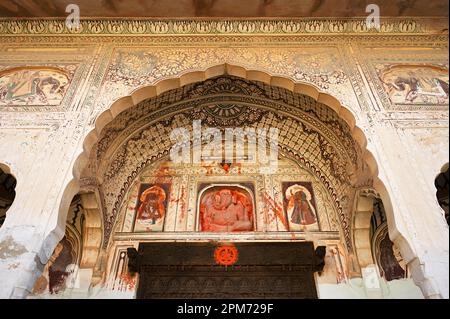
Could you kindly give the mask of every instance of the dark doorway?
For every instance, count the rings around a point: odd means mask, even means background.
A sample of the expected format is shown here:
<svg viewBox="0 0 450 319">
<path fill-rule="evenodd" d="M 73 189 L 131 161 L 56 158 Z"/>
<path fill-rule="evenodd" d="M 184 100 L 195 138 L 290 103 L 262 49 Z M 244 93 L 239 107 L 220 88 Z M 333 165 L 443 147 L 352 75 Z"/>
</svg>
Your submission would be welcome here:
<svg viewBox="0 0 450 319">
<path fill-rule="evenodd" d="M 16 195 L 15 191 L 16 183 L 16 179 L 10 174 L 6 172 L 0 167 L 0 227 L 2 226 L 6 218 L 6 213 L 9 208 L 12 204 Z"/>
<path fill-rule="evenodd" d="M 317 294 L 314 277 L 314 271 L 321 267 L 321 259 L 317 257 L 312 242 L 290 243 L 260 242 L 256 243 L 234 243 L 238 256 L 236 262 L 231 266 L 218 265 L 215 253 L 220 244 L 206 243 L 142 243 L 139 247 L 139 268 L 140 276 L 137 297 L 141 299 L 181 298 L 185 299 L 206 298 L 268 298 L 272 299 L 281 298 L 317 298 Z"/>
</svg>

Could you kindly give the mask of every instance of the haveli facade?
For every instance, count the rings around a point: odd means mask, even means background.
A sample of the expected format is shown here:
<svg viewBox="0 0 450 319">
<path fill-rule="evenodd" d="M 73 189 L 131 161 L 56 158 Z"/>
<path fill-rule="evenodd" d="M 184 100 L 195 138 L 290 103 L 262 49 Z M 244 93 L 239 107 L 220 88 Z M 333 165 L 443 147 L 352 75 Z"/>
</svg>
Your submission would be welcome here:
<svg viewBox="0 0 450 319">
<path fill-rule="evenodd" d="M 448 18 L 384 18 L 379 30 L 368 29 L 364 18 L 315 19 L 83 19 L 79 28 L 69 30 L 62 19 L 0 19 L 0 162 L 3 178 L 2 215 L 0 233 L 0 298 L 136 298 L 140 276 L 129 274 L 127 248 L 138 248 L 141 243 L 179 242 L 216 243 L 312 242 L 315 247 L 326 247 L 323 269 L 313 275 L 318 298 L 448 298 L 448 226 L 436 196 L 435 178 L 448 168 Z M 202 125 L 224 129 L 228 127 L 279 128 L 279 165 L 276 173 L 263 173 L 257 164 L 210 163 L 176 165 L 169 160 L 171 129 L 182 127 L 192 132 L 192 122 L 201 120 Z M 192 287 L 185 295 L 201 296 L 226 284 L 220 280 L 190 283 L 180 280 L 154 283 L 168 290 L 161 295 L 169 296 L 183 287 Z M 211 217 L 208 212 L 218 212 L 217 200 L 228 213 L 237 209 L 236 199 L 245 209 L 245 223 L 233 219 L 225 230 L 217 217 Z M 274 275 L 264 285 L 280 282 L 279 296 L 285 296 L 281 279 Z M 244 297 L 247 287 L 238 287 L 238 293 Z"/>
</svg>

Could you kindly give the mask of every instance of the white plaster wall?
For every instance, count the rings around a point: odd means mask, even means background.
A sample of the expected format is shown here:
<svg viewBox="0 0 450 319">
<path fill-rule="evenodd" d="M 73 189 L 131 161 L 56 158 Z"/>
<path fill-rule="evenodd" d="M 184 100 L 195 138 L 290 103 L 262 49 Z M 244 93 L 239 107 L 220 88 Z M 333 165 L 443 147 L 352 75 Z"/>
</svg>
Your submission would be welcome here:
<svg viewBox="0 0 450 319">
<path fill-rule="evenodd" d="M 395 242 L 399 241 L 398 245 L 407 263 L 412 262 L 419 255 L 420 272 L 425 273 L 429 280 L 427 296 L 439 294 L 444 298 L 448 298 L 448 285 L 449 271 L 448 264 L 449 238 L 448 227 L 442 215 L 442 209 L 438 206 L 433 189 L 427 185 L 432 183 L 424 181 L 423 172 L 434 171 L 433 163 L 440 160 L 427 160 L 433 156 L 431 148 L 426 146 L 418 147 L 414 139 L 404 140 L 391 125 L 377 125 L 373 135 L 369 136 L 370 143 L 368 147 L 373 153 L 379 164 L 379 177 L 387 188 L 392 204 L 393 212 L 386 211 L 391 240 Z M 411 253 L 399 238 L 404 237 L 415 253 Z M 410 146 L 414 151 L 410 151 Z"/>
<path fill-rule="evenodd" d="M 391 299 L 423 299 L 424 297 L 419 287 L 415 285 L 412 279 L 403 279 L 387 282 L 382 279 L 380 281 L 381 289 L 376 291 L 368 292 L 361 278 L 354 278 L 345 283 L 337 284 L 318 284 L 318 293 L 319 299 L 364 299 L 371 298 L 370 293 L 376 293 L 376 298 Z"/>
</svg>

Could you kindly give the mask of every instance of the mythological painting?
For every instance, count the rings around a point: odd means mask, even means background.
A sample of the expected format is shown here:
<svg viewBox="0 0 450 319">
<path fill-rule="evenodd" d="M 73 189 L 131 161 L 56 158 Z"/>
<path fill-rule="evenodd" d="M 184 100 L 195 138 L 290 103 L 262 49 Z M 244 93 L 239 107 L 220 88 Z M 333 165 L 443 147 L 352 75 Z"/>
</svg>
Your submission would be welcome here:
<svg viewBox="0 0 450 319">
<path fill-rule="evenodd" d="M 397 104 L 410 104 L 414 105 L 429 104 L 436 104 L 440 105 L 449 103 L 449 76 L 448 71 L 440 68 L 429 66 L 419 66 L 397 65 L 383 68 L 379 70 L 379 76 L 383 84 L 384 88 L 392 103 Z"/>
<path fill-rule="evenodd" d="M 34 68 L 27 68 L 5 73 L 0 76 L 0 105 L 17 105 L 21 106 L 42 105 L 55 106 L 60 104 L 63 99 L 69 84 L 69 77 L 62 71 L 56 69 Z"/>
<path fill-rule="evenodd" d="M 138 194 L 138 201 L 136 209 L 136 216 L 134 230 L 137 231 L 162 231 L 167 210 L 169 196 L 170 186 L 169 184 L 141 184 L 139 193 Z"/>
<path fill-rule="evenodd" d="M 284 201 L 284 206 L 289 224 L 289 231 L 318 230 L 318 224 L 315 200 L 311 183 L 309 182 L 283 182 L 282 186 Z"/>
<path fill-rule="evenodd" d="M 381 275 L 388 281 L 405 278 L 407 274 L 405 270 L 406 266 L 401 255 L 399 250 L 390 239 L 388 234 L 387 227 L 383 227 L 385 228 L 380 232 L 375 241 L 375 257 L 379 266 Z"/>
<path fill-rule="evenodd" d="M 254 231 L 254 206 L 253 193 L 251 185 L 215 185 L 213 186 L 204 187 L 202 192 L 200 192 L 199 214 L 200 230 L 206 232 L 229 232 Z"/>
<path fill-rule="evenodd" d="M 67 288 L 71 287 L 71 281 L 76 269 L 76 254 L 72 244 L 66 235 L 58 244 L 44 269 L 44 270 L 40 278 L 36 282 L 33 291 L 34 294 L 42 294 L 47 292 L 51 294 L 57 294 L 62 292 Z"/>
</svg>

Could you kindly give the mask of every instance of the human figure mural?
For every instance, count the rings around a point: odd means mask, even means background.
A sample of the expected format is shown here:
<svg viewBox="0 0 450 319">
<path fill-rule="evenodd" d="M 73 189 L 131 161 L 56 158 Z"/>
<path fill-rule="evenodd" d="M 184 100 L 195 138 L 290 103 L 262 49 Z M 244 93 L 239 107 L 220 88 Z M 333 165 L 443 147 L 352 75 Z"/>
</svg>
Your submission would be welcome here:
<svg viewBox="0 0 450 319">
<path fill-rule="evenodd" d="M 386 232 L 383 238 L 379 244 L 379 256 L 376 257 L 379 261 L 379 264 L 382 276 L 388 281 L 405 278 L 406 272 L 401 266 L 398 260 L 398 257 L 395 256 L 394 245 L 390 239 L 388 233 Z"/>
<path fill-rule="evenodd" d="M 448 71 L 430 66 L 415 66 L 399 65 L 389 67 L 380 71 L 380 78 L 392 102 L 402 104 L 448 104 L 449 98 L 449 80 Z"/>
<path fill-rule="evenodd" d="M 49 69 L 24 69 L 8 73 L 0 76 L 0 105 L 59 105 L 65 95 L 69 81 L 67 75 L 60 71 Z"/>
<path fill-rule="evenodd" d="M 253 204 L 250 194 L 242 188 L 230 186 L 220 186 L 211 189 L 204 193 L 200 201 L 200 215 L 201 231 L 210 232 L 228 232 L 253 231 Z"/>
<path fill-rule="evenodd" d="M 293 185 L 287 186 L 285 183 L 285 193 L 284 191 L 285 199 L 285 206 L 288 219 L 289 220 L 290 230 L 300 230 L 306 226 L 312 225 L 317 223 L 317 218 L 315 206 L 311 192 L 304 186 L 299 183 L 294 183 Z"/>
<path fill-rule="evenodd" d="M 143 189 L 139 197 L 139 202 L 137 207 L 137 211 L 136 220 L 135 230 L 162 230 L 163 221 L 166 214 L 167 202 L 167 189 L 166 191 L 167 185 L 148 185 L 143 184 Z"/>
<path fill-rule="evenodd" d="M 45 267 L 42 274 L 37 280 L 33 289 L 33 294 L 44 294 L 42 293 L 56 294 L 61 293 L 69 286 L 68 279 L 73 272 L 76 271 L 76 261 L 74 249 L 70 241 L 65 236 L 57 245 L 51 257 Z"/>
</svg>

